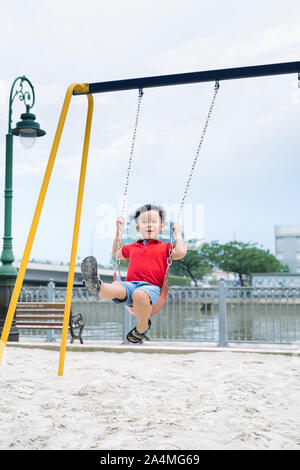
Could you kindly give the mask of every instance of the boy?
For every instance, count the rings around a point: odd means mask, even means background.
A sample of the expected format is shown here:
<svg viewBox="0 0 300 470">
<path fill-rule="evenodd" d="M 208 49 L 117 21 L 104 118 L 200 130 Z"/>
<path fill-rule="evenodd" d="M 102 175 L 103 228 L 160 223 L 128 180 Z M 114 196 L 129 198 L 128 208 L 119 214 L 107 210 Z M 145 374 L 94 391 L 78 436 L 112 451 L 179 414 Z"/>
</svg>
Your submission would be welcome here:
<svg viewBox="0 0 300 470">
<path fill-rule="evenodd" d="M 165 212 L 160 206 L 147 204 L 136 210 L 134 217 L 136 224 L 136 229 L 142 237 L 134 243 L 121 247 L 120 259 L 130 258 L 126 281 L 115 281 L 110 284 L 98 280 L 96 258 L 88 257 L 83 260 L 81 267 L 83 279 L 89 294 L 97 295 L 106 300 L 112 300 L 117 303 L 121 303 L 133 307 L 138 320 L 137 326 L 127 336 L 128 340 L 134 343 L 141 343 L 151 325 L 150 318 L 152 307 L 158 300 L 165 275 L 167 266 L 167 260 L 171 247 L 171 243 L 163 243 L 158 238 L 160 231 L 164 229 Z M 172 260 L 182 259 L 186 254 L 186 247 L 182 237 L 180 224 L 176 221 L 172 228 L 176 236 L 176 245 L 172 253 Z M 118 248 L 120 228 L 125 222 L 124 217 L 119 217 L 116 223 L 117 228 L 116 235 L 113 245 L 113 257 L 116 257 Z"/>
</svg>

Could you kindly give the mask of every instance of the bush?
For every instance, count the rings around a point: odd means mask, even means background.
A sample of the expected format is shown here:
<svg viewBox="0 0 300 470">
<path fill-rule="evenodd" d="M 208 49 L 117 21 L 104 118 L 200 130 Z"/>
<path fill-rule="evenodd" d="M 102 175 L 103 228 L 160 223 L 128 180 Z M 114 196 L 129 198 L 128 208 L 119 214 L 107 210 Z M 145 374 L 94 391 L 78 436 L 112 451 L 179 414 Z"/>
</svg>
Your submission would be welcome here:
<svg viewBox="0 0 300 470">
<path fill-rule="evenodd" d="M 191 284 L 191 279 L 186 277 L 171 275 L 170 276 L 170 286 L 190 286 Z"/>
</svg>

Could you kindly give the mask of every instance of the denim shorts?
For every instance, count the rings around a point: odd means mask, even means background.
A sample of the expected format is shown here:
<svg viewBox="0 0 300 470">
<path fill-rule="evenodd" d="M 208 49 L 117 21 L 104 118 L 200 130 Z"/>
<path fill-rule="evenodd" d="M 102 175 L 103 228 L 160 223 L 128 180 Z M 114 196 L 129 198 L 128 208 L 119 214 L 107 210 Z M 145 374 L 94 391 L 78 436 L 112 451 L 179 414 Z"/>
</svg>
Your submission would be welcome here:
<svg viewBox="0 0 300 470">
<path fill-rule="evenodd" d="M 121 303 L 124 305 L 131 306 L 133 305 L 132 296 L 133 292 L 137 289 L 145 291 L 149 295 L 151 304 L 153 305 L 159 300 L 161 288 L 158 286 L 142 281 L 118 281 L 123 285 L 127 292 L 127 296 L 125 300 L 120 300 L 116 298 L 112 299 L 115 303 Z"/>
</svg>

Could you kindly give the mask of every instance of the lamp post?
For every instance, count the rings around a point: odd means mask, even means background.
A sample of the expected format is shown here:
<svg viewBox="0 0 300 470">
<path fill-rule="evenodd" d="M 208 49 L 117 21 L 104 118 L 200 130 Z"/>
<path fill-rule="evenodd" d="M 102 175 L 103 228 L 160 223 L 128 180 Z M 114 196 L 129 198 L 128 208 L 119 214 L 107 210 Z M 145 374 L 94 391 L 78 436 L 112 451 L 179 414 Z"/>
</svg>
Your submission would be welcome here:
<svg viewBox="0 0 300 470">
<path fill-rule="evenodd" d="M 3 248 L 1 258 L 2 265 L 0 267 L 0 332 L 2 331 L 10 301 L 14 284 L 17 276 L 17 268 L 13 266 L 14 258 L 12 247 L 12 206 L 13 188 L 12 184 L 13 176 L 13 135 L 20 136 L 21 143 L 26 148 L 30 148 L 35 142 L 37 137 L 45 135 L 45 131 L 41 130 L 39 124 L 35 122 L 36 116 L 30 112 L 35 102 L 35 96 L 34 89 L 30 81 L 24 76 L 15 78 L 10 92 L 9 103 L 8 130 L 6 137 L 6 155 L 4 205 L 4 227 Z M 12 130 L 12 106 L 16 97 L 23 101 L 27 111 L 21 115 L 21 120 L 17 123 L 15 128 Z M 19 333 L 16 327 L 15 320 L 13 321 L 8 341 L 18 341 L 19 337 Z M 25 84 L 27 89 L 29 87 L 30 91 L 22 89 Z"/>
</svg>

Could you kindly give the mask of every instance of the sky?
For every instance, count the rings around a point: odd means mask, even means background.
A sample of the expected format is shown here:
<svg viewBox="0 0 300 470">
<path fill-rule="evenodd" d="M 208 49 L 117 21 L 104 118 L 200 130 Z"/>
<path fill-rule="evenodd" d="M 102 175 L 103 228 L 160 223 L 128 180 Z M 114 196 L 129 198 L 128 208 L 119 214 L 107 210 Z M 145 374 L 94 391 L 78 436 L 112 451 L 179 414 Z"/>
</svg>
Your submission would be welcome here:
<svg viewBox="0 0 300 470">
<path fill-rule="evenodd" d="M 5 161 L 5 136 L 8 124 L 8 96 L 15 77 L 26 75 L 34 85 L 36 102 L 32 110 L 47 135 L 38 139 L 32 149 L 24 149 L 18 139 L 14 137 L 13 216 L 13 251 L 16 259 L 21 259 L 25 246 L 66 90 L 71 83 L 88 83 L 187 72 L 294 61 L 300 61 L 300 3 L 296 0 L 209 1 L 199 0 L 115 0 L 105 1 L 87 0 L 83 3 L 76 0 L 10 1 L 0 0 L 0 199 L 0 236 L 3 232 Z M 300 193 L 299 140 L 300 92 L 297 74 L 221 82 L 213 113 L 186 200 L 183 220 L 185 237 L 228 242 L 234 239 L 245 242 L 255 242 L 274 253 L 274 225 L 296 225 L 300 223 L 298 205 Z M 136 206 L 150 202 L 164 205 L 171 219 L 175 217 L 195 154 L 213 94 L 213 82 L 146 89 L 143 98 L 128 192 L 128 217 Z M 109 263 L 115 228 L 115 218 L 119 216 L 137 106 L 138 91 L 131 91 L 96 94 L 77 255 L 79 260 L 92 253 L 102 265 Z M 70 257 L 87 103 L 86 96 L 73 96 L 30 258 L 67 263 Z M 16 99 L 13 105 L 13 124 L 17 123 L 25 105 Z"/>
</svg>

